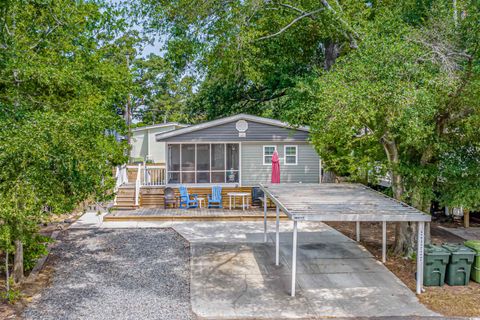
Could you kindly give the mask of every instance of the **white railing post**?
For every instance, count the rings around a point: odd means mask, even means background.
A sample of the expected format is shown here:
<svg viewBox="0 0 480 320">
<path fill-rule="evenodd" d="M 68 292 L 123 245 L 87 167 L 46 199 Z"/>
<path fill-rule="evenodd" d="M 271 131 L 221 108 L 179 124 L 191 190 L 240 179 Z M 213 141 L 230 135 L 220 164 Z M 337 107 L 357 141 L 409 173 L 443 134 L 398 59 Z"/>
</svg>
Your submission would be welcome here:
<svg viewBox="0 0 480 320">
<path fill-rule="evenodd" d="M 114 192 L 118 191 L 119 187 L 124 184 L 127 183 L 128 183 L 127 170 L 125 165 L 121 165 L 123 166 L 117 166 L 116 169 L 116 175 L 115 173 L 116 182 Z"/>
<path fill-rule="evenodd" d="M 146 162 L 144 162 L 143 165 L 144 170 L 143 171 L 143 185 L 149 185 L 147 168 Z"/>
<path fill-rule="evenodd" d="M 120 169 L 118 165 L 116 168 L 115 176 L 116 182 L 114 190 L 114 192 L 118 192 L 117 191 L 120 185 Z"/>
<path fill-rule="evenodd" d="M 138 164 L 137 170 L 137 174 L 135 186 L 135 205 L 138 206 L 139 204 L 139 196 L 141 184 L 141 164 Z"/>
</svg>

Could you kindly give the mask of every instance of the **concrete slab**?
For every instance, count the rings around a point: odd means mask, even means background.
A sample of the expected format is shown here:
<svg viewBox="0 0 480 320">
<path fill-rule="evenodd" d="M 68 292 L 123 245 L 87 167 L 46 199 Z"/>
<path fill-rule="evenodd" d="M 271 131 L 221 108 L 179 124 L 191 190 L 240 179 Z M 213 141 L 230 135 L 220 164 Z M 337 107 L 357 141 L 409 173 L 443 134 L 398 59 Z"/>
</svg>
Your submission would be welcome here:
<svg viewBox="0 0 480 320">
<path fill-rule="evenodd" d="M 443 229 L 465 240 L 476 240 L 480 239 L 480 229 L 479 227 L 461 228 L 463 227 L 455 228 L 448 228 L 441 226 L 439 227 Z"/>
<path fill-rule="evenodd" d="M 258 319 L 266 317 L 270 319 L 298 319 L 311 317 L 314 313 L 305 297 L 299 296 L 292 298 L 288 295 L 289 279 L 285 277 L 258 275 L 236 275 L 220 272 L 215 272 L 207 277 L 192 277 L 191 288 L 191 295 L 192 309 L 200 318 L 215 319 L 238 319 L 251 318 Z"/>
<path fill-rule="evenodd" d="M 140 228 L 168 228 L 172 226 L 172 222 L 170 221 L 163 221 L 165 222 L 159 221 L 138 221 L 137 223 L 137 227 Z"/>
<path fill-rule="evenodd" d="M 107 214 L 105 213 L 98 214 L 97 212 L 93 211 L 89 211 L 84 214 L 76 221 L 69 227 L 72 229 L 84 229 L 99 228 L 103 222 L 103 217 Z"/>
<path fill-rule="evenodd" d="M 191 244 L 191 293 L 192 309 L 198 316 L 210 319 L 226 319 L 259 318 L 264 319 L 330 317 L 435 316 L 435 314 L 424 307 L 407 287 L 365 249 L 328 226 L 308 223 L 299 223 L 299 236 L 297 274 L 297 295 L 294 299 L 289 296 L 291 267 L 291 245 L 288 241 L 290 236 L 286 233 L 281 235 L 280 258 L 280 266 L 274 266 L 274 242 L 263 243 L 263 225 L 243 223 L 214 223 L 191 225 L 187 224 L 173 225 Z M 289 224 L 281 226 L 281 231 L 286 231 Z"/>
<path fill-rule="evenodd" d="M 138 222 L 134 221 L 119 221 L 111 222 L 107 221 L 109 222 L 103 222 L 100 226 L 99 228 L 104 229 L 108 229 L 127 228 L 137 228 L 138 224 Z"/>
<path fill-rule="evenodd" d="M 88 213 L 71 227 L 78 228 L 153 228 L 172 227 L 190 243 L 191 253 L 191 299 L 192 309 L 200 318 L 215 319 L 297 319 L 327 317 L 387 317 L 396 316 L 405 317 L 420 316 L 437 316 L 419 303 L 417 297 L 397 278 L 364 248 L 327 225 L 317 222 L 299 222 L 297 273 L 297 296 L 293 298 L 289 296 L 291 268 L 291 222 L 282 221 L 280 225 L 280 266 L 275 266 L 274 222 L 268 222 L 268 243 L 263 243 L 263 222 L 257 222 L 120 222 L 101 222 L 99 216 Z"/>
</svg>

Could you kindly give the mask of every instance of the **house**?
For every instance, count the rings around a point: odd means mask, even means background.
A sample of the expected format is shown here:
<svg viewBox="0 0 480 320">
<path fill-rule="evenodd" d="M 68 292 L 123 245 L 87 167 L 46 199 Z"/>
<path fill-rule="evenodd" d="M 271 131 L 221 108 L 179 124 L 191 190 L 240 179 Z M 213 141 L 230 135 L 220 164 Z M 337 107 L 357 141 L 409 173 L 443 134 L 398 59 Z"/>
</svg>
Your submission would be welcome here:
<svg viewBox="0 0 480 320">
<path fill-rule="evenodd" d="M 194 125 L 188 126 L 175 123 L 142 128 L 137 131 L 132 143 L 132 155 L 139 155 L 152 160 L 154 164 L 143 163 L 123 167 L 127 172 L 117 171 L 117 185 L 122 186 L 117 194 L 116 205 L 126 207 L 163 207 L 163 190 L 167 187 L 173 187 L 176 191 L 179 184 L 187 185 L 191 192 L 203 197 L 210 193 L 212 185 L 223 185 L 222 192 L 226 194 L 233 191 L 250 192 L 261 183 L 269 183 L 271 179 L 271 161 L 273 153 L 277 150 L 280 160 L 281 183 L 319 183 L 321 179 L 321 160 L 309 141 L 309 127 L 292 127 L 282 121 L 244 114 L 236 115 Z M 224 197 L 224 205 L 227 206 L 228 197 Z M 256 198 L 252 193 L 252 199 Z"/>
<path fill-rule="evenodd" d="M 271 168 L 271 160 L 274 150 L 278 152 L 280 159 L 281 182 L 310 183 L 318 183 L 320 179 L 320 158 L 308 141 L 309 133 L 309 128 L 305 127 L 293 128 L 287 124 L 277 120 L 244 114 L 236 115 L 175 130 L 156 134 L 156 141 L 164 143 L 166 159 L 166 185 L 189 184 L 222 184 L 244 186 L 255 186 L 261 183 L 270 182 Z"/>
<path fill-rule="evenodd" d="M 165 123 L 139 127 L 132 129 L 131 147 L 130 156 L 131 162 L 139 162 L 148 161 L 157 164 L 165 164 L 165 154 L 164 152 L 165 148 L 164 143 L 155 141 L 155 135 L 159 133 L 166 132 L 187 127 L 187 125 L 174 122 L 168 122 L 170 123 Z"/>
</svg>

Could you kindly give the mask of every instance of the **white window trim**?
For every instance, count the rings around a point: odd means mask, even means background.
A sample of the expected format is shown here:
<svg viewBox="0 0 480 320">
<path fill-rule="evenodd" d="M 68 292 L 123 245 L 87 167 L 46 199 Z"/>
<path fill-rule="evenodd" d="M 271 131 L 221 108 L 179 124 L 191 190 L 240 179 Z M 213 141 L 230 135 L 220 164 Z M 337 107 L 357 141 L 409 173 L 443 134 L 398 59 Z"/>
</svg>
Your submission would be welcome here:
<svg viewBox="0 0 480 320">
<path fill-rule="evenodd" d="M 263 154 L 262 159 L 263 165 L 271 165 L 271 162 L 267 163 L 265 161 L 265 156 L 268 156 L 265 153 L 265 148 L 269 147 L 273 147 L 275 151 L 276 149 L 277 151 L 277 146 L 275 145 L 263 145 L 262 148 Z"/>
<path fill-rule="evenodd" d="M 298 165 L 298 146 L 296 145 L 285 145 L 284 148 L 284 165 Z M 286 149 L 287 151 L 287 147 L 294 147 L 295 149 L 295 163 L 287 163 L 287 154 Z M 294 156 L 292 155 L 288 155 L 289 156 Z"/>
</svg>

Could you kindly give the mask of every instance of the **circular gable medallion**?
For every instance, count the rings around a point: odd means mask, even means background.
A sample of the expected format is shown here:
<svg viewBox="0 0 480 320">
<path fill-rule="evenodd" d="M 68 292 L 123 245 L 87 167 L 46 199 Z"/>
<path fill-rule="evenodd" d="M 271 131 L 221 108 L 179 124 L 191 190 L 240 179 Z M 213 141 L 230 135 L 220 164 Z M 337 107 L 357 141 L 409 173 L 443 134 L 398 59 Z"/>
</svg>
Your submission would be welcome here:
<svg viewBox="0 0 480 320">
<path fill-rule="evenodd" d="M 236 127 L 237 131 L 242 132 L 246 132 L 248 129 L 248 122 L 244 120 L 240 120 L 236 122 Z"/>
</svg>

